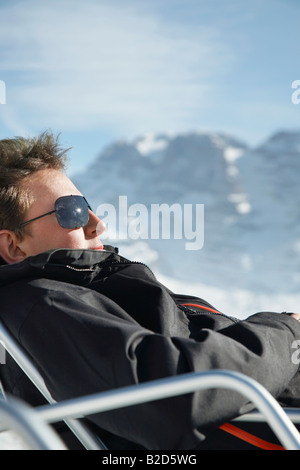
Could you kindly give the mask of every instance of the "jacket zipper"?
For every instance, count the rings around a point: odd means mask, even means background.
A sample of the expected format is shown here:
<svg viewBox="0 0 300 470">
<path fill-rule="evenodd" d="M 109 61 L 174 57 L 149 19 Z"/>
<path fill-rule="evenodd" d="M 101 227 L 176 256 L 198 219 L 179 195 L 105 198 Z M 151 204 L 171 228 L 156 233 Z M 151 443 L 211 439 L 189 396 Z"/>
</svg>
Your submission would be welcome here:
<svg viewBox="0 0 300 470">
<path fill-rule="evenodd" d="M 78 272 L 94 272 L 94 269 L 90 268 L 76 268 L 70 265 L 65 265 L 68 269 Z"/>
<path fill-rule="evenodd" d="M 127 261 L 123 260 L 125 261 L 106 261 L 102 263 L 101 262 L 101 267 L 108 265 L 121 264 L 125 265 L 136 264 L 146 267 L 151 273 L 156 280 L 156 277 L 152 270 L 149 267 L 149 266 L 142 262 L 136 261 Z"/>
<path fill-rule="evenodd" d="M 155 279 L 157 279 L 156 278 L 152 270 L 144 263 L 137 261 L 119 261 L 113 260 L 115 261 L 105 261 L 99 264 L 101 268 L 104 267 L 111 265 L 118 264 L 128 265 L 133 264 L 138 264 L 143 266 L 147 268 L 151 273 Z M 65 267 L 71 270 L 78 272 L 95 272 L 95 268 L 77 268 L 73 266 L 69 265 L 56 265 L 58 266 Z"/>
</svg>

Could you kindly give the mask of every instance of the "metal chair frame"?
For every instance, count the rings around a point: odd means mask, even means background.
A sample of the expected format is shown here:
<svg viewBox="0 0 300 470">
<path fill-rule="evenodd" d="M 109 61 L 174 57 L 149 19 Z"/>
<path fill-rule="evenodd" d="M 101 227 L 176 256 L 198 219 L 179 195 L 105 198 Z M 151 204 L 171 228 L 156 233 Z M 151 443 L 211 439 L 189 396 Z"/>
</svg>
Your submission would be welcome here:
<svg viewBox="0 0 300 470">
<path fill-rule="evenodd" d="M 49 404 L 55 404 L 56 402 L 52 397 L 42 377 L 25 353 L 0 321 L 0 340 L 2 345 L 40 392 Z M 81 443 L 87 450 L 106 450 L 106 446 L 102 443 L 100 439 L 92 434 L 83 423 L 77 420 L 69 419 L 64 419 L 65 423 Z"/>
<path fill-rule="evenodd" d="M 300 435 L 294 424 L 300 422 L 300 409 L 283 409 L 271 394 L 259 383 L 243 374 L 227 370 L 216 370 L 191 373 L 132 386 L 79 398 L 67 400 L 57 403 L 51 396 L 42 377 L 14 339 L 10 335 L 2 323 L 0 323 L 0 340 L 8 352 L 47 400 L 49 405 L 30 409 L 26 404 L 20 403 L 9 397 L 4 400 L 0 400 L 0 418 L 5 426 L 9 426 L 19 432 L 21 436 L 35 448 L 42 449 L 63 449 L 64 445 L 57 436 L 53 437 L 53 431 L 49 432 L 48 424 L 64 420 L 87 450 L 106 450 L 106 446 L 88 431 L 78 419 L 93 414 L 160 399 L 164 399 L 205 389 L 216 388 L 221 388 L 233 390 L 244 395 L 254 404 L 258 411 L 236 418 L 240 421 L 262 421 L 267 422 L 284 447 L 288 450 L 300 450 Z"/>
</svg>

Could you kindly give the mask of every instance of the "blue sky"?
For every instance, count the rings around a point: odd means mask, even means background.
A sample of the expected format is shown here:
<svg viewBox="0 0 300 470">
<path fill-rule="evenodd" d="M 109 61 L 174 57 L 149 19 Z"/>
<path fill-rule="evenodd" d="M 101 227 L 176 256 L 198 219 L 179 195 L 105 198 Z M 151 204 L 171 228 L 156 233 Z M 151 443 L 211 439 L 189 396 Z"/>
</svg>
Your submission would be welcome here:
<svg viewBox="0 0 300 470">
<path fill-rule="evenodd" d="M 300 79 L 299 60 L 299 22 L 300 6 L 297 0 L 87 0 L 53 0 L 49 2 L 34 0 L 0 0 L 0 79 L 6 83 L 6 105 L 0 105 L 0 138 L 22 135 L 34 135 L 46 129 L 61 133 L 61 144 L 74 147 L 71 152 L 71 172 L 75 173 L 94 160 L 105 146 L 116 140 L 129 140 L 148 132 L 185 132 L 197 130 L 227 132 L 253 145 L 257 145 L 279 129 L 300 129 L 300 106 L 291 103 L 292 81 Z"/>
</svg>

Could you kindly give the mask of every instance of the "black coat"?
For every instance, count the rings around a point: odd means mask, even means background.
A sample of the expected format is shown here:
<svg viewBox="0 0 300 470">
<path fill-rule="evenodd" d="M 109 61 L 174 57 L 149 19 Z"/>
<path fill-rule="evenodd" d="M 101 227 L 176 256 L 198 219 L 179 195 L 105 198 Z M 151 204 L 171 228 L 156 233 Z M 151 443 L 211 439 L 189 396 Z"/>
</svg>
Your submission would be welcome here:
<svg viewBox="0 0 300 470">
<path fill-rule="evenodd" d="M 1 320 L 28 353 L 43 376 L 50 391 L 57 401 L 194 371 L 228 369 L 246 374 L 261 383 L 276 397 L 284 397 L 286 403 L 294 405 L 298 399 L 297 374 L 299 365 L 292 360 L 293 342 L 300 338 L 300 323 L 287 315 L 268 312 L 257 313 L 246 320 L 240 321 L 219 313 L 203 299 L 173 293 L 159 282 L 146 265 L 128 261 L 108 246 L 106 251 L 100 252 L 89 250 L 56 250 L 28 258 L 19 264 L 0 267 Z M 246 398 L 234 392 L 223 390 L 205 390 L 196 393 L 90 416 L 89 421 L 113 437 L 111 447 L 121 448 L 126 440 L 130 441 L 129 448 L 172 449 L 223 448 L 225 440 L 217 432 L 219 425 L 250 409 Z M 8 359 L 7 364 L 1 366 L 1 377 L 7 390 L 33 405 L 42 403 L 14 362 Z"/>
</svg>

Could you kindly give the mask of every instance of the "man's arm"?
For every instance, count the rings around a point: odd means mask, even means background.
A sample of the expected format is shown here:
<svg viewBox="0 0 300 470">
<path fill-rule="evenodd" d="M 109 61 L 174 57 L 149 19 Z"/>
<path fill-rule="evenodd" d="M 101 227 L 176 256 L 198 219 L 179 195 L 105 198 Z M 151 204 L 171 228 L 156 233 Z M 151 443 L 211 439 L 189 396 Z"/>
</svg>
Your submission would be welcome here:
<svg viewBox="0 0 300 470">
<path fill-rule="evenodd" d="M 143 328 L 129 317 L 119 306 L 111 302 L 107 306 L 100 295 L 87 305 L 84 297 L 87 293 L 74 288 L 74 295 L 63 293 L 54 293 L 36 304 L 21 329 L 20 340 L 40 370 L 54 398 L 60 400 L 190 372 L 217 369 L 229 369 L 243 373 L 257 380 L 276 396 L 280 395 L 298 371 L 298 366 L 292 362 L 292 343 L 300 337 L 300 323 L 290 316 L 268 313 L 260 313 L 216 332 L 201 328 L 196 340 L 179 337 L 167 337 Z M 208 431 L 246 410 L 247 399 L 234 392 L 223 390 L 204 390 L 196 393 L 96 415 L 90 418 L 101 427 L 115 434 L 152 449 L 191 449 L 197 447 Z"/>
</svg>

